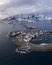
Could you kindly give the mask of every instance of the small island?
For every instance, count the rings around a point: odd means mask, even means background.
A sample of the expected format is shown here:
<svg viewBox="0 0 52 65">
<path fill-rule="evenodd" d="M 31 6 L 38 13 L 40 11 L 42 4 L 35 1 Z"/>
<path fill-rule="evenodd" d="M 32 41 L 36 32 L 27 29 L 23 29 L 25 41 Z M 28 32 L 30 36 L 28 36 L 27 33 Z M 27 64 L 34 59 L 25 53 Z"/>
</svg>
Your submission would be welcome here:
<svg viewBox="0 0 52 65">
<path fill-rule="evenodd" d="M 37 37 L 45 34 L 49 34 L 47 35 L 52 34 L 52 31 L 44 30 L 45 31 L 35 32 L 23 32 L 17 31 L 9 32 L 8 36 L 11 38 L 13 38 L 15 42 L 16 47 L 17 45 L 16 52 L 23 53 L 29 53 L 33 51 L 51 51 L 52 49 L 52 43 L 47 42 L 49 43 L 44 43 L 44 42 L 39 44 L 33 43 L 32 40 L 41 40 Z M 45 40 L 47 40 L 46 38 Z"/>
</svg>

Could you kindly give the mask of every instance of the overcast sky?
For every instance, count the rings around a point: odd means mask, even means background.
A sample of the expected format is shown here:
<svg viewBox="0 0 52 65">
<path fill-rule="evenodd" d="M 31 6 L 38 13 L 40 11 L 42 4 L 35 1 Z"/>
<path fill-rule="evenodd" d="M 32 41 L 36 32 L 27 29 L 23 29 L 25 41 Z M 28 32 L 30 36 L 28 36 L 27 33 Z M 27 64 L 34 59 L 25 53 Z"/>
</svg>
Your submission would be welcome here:
<svg viewBox="0 0 52 65">
<path fill-rule="evenodd" d="M 0 19 L 3 18 L 8 17 L 8 16 L 17 14 L 22 13 L 28 13 L 35 12 L 39 12 L 52 11 L 52 0 L 0 0 Z"/>
</svg>

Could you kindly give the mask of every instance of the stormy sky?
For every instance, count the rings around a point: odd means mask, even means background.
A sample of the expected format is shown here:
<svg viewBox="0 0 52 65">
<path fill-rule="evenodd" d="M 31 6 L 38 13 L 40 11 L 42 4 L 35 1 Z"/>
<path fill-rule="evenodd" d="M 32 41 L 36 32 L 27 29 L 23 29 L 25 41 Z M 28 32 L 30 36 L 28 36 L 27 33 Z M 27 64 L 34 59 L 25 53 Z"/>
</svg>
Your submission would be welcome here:
<svg viewBox="0 0 52 65">
<path fill-rule="evenodd" d="M 52 11 L 52 0 L 0 0 L 0 19 L 3 18 L 8 17 L 8 16 L 22 13 L 26 13 L 37 12 L 44 12 L 48 11 L 48 12 Z"/>
</svg>

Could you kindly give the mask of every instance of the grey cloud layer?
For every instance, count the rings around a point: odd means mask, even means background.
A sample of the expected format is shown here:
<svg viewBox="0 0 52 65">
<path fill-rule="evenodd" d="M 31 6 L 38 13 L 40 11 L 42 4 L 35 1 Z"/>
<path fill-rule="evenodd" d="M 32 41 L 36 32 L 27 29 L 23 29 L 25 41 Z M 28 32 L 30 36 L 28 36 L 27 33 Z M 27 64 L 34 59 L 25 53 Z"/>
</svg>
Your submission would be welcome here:
<svg viewBox="0 0 52 65">
<path fill-rule="evenodd" d="M 0 15 L 5 15 L 9 16 L 15 14 L 21 13 L 25 13 L 28 12 L 29 13 L 30 12 L 43 11 L 48 11 L 52 10 L 52 0 L 9 0 L 9 1 L 2 5 L 0 5 Z M 8 0 L 6 0 L 6 1 L 7 1 Z M 30 10 L 31 11 L 29 11 L 29 10 Z"/>
</svg>

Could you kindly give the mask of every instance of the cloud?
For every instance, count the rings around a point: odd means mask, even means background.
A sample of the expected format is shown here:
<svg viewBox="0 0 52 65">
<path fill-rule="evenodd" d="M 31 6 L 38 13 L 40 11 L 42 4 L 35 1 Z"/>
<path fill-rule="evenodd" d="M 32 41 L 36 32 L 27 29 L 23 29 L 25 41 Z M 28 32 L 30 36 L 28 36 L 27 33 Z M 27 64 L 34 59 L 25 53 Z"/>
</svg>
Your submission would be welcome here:
<svg viewBox="0 0 52 65">
<path fill-rule="evenodd" d="M 39 12 L 52 11 L 52 0 L 0 0 L 0 18 L 3 18 L 8 16 L 17 14 L 22 13 L 26 13 L 35 12 Z"/>
</svg>

